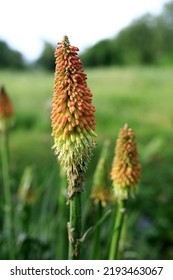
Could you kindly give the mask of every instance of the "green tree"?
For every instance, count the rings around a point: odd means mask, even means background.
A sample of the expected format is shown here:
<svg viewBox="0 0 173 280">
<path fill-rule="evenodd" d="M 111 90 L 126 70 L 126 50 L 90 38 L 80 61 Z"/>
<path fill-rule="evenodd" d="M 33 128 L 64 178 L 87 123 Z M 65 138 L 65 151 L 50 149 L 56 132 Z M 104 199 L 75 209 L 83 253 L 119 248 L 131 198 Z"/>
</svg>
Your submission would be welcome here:
<svg viewBox="0 0 173 280">
<path fill-rule="evenodd" d="M 173 0 L 165 5 L 161 14 L 158 18 L 158 27 L 160 35 L 162 38 L 162 42 L 160 51 L 161 53 L 159 60 L 160 63 L 163 64 L 168 64 L 172 65 L 173 63 Z"/>
<path fill-rule="evenodd" d="M 13 68 L 22 69 L 26 66 L 23 58 L 20 52 L 16 51 L 17 50 L 12 50 L 4 41 L 0 41 L 0 68 Z"/>
<path fill-rule="evenodd" d="M 36 66 L 37 65 L 40 67 L 50 71 L 54 71 L 55 67 L 55 62 L 54 55 L 55 47 L 51 44 L 48 42 L 44 42 L 44 47 L 42 52 L 39 58 L 36 62 Z"/>
<path fill-rule="evenodd" d="M 154 16 L 150 14 L 146 14 L 132 22 L 132 23 L 121 31 L 119 33 L 117 36 L 109 40 L 108 39 L 100 41 L 90 48 L 89 48 L 81 55 L 83 62 L 85 66 L 122 65 L 148 65 L 153 64 L 158 65 L 162 65 L 166 64 L 173 65 L 173 0 L 164 6 L 163 10 L 159 16 Z"/>
<path fill-rule="evenodd" d="M 119 46 L 119 50 L 121 50 L 122 64 L 151 64 L 156 63 L 157 59 L 157 54 L 159 50 L 157 26 L 157 22 L 153 16 L 148 13 L 141 18 L 135 21 L 129 26 L 121 31 L 114 41 L 114 44 Z"/>
<path fill-rule="evenodd" d="M 147 14 L 135 21 L 130 25 L 122 30 L 116 37 L 111 40 L 103 40 L 99 42 L 92 47 L 86 50 L 82 55 L 82 59 L 86 67 L 87 66 L 99 66 L 116 64 L 121 65 L 132 64 L 149 64 L 156 63 L 158 50 L 158 42 L 159 38 L 157 30 L 157 21 L 151 14 Z"/>
<path fill-rule="evenodd" d="M 86 66 L 106 66 L 111 64 L 111 45 L 110 43 L 111 41 L 107 39 L 106 39 L 99 42 L 92 47 L 88 49 L 81 55 L 81 59 L 85 67 Z"/>
</svg>

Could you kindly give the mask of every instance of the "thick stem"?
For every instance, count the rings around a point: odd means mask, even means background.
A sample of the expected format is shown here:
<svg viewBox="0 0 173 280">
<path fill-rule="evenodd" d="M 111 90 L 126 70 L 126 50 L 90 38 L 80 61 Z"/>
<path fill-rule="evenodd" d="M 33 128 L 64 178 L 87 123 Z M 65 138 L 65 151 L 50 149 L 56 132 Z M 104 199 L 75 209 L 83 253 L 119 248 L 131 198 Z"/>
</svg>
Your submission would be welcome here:
<svg viewBox="0 0 173 280">
<path fill-rule="evenodd" d="M 5 236 L 7 237 L 8 249 L 9 253 L 9 257 L 10 259 L 14 259 L 14 250 L 13 237 L 12 230 L 13 232 L 12 219 L 12 202 L 10 186 L 9 164 L 9 160 L 8 141 L 8 130 L 4 129 L 1 134 L 1 145 L 2 165 L 2 172 L 4 189 L 5 207 L 4 224 L 4 228 Z"/>
<path fill-rule="evenodd" d="M 70 210 L 70 220 L 68 224 L 68 228 L 69 246 L 69 257 L 68 255 L 69 260 L 76 260 L 80 259 L 80 252 L 81 226 L 81 193 L 79 192 L 74 192 L 73 196 L 69 198 Z"/>
<path fill-rule="evenodd" d="M 115 217 L 115 221 L 112 238 L 111 245 L 110 249 L 109 260 L 114 260 L 118 259 L 118 255 L 120 239 L 123 225 L 124 218 L 126 210 L 125 206 L 126 202 L 127 201 L 123 200 L 117 203 L 117 209 Z"/>
</svg>

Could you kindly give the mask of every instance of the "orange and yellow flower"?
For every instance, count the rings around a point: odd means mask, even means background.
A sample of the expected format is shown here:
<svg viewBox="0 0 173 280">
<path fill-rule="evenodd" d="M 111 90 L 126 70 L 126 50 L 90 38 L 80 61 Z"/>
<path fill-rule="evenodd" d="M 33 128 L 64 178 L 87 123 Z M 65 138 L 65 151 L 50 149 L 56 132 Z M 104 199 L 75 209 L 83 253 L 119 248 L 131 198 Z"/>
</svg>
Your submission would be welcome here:
<svg viewBox="0 0 173 280">
<path fill-rule="evenodd" d="M 95 146 L 95 125 L 96 123 L 94 115 L 95 108 L 92 104 L 92 94 L 87 85 L 87 77 L 84 71 L 79 57 L 77 53 L 79 50 L 77 47 L 71 46 L 67 36 L 64 36 L 63 40 L 59 43 L 55 52 L 56 64 L 54 86 L 54 92 L 52 104 L 52 113 L 51 117 L 52 121 L 52 134 L 54 138 L 54 150 L 60 162 L 65 168 L 67 172 L 67 176 L 72 186 L 76 178 L 85 170 L 93 149 Z M 71 173 L 73 173 L 74 178 L 72 179 Z"/>
<path fill-rule="evenodd" d="M 9 124 L 14 114 L 13 107 L 9 97 L 5 90 L 4 86 L 0 86 L 0 129 L 7 129 L 7 127 Z"/>
<path fill-rule="evenodd" d="M 135 191 L 135 187 L 139 180 L 141 167 L 139 163 L 138 156 L 137 148 L 135 140 L 135 135 L 132 129 L 128 127 L 127 123 L 122 130 L 120 130 L 119 136 L 116 143 L 115 152 L 115 156 L 113 162 L 111 173 L 111 178 L 113 182 L 114 190 L 114 191 L 116 198 L 121 200 L 123 199 L 127 199 L 129 194 L 129 193 L 133 193 Z"/>
</svg>

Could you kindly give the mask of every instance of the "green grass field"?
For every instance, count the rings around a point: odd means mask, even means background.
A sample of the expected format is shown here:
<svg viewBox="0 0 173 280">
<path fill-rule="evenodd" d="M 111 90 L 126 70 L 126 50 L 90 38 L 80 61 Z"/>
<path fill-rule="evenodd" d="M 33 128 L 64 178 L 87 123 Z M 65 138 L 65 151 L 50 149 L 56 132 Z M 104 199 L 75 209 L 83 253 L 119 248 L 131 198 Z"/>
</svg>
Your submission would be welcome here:
<svg viewBox="0 0 173 280">
<path fill-rule="evenodd" d="M 92 223 L 95 211 L 89 198 L 94 170 L 104 140 L 108 138 L 111 142 L 109 169 L 111 168 L 115 143 L 119 130 L 127 123 L 132 127 L 136 134 L 136 140 L 138 145 L 140 160 L 142 167 L 141 180 L 137 197 L 129 202 L 129 217 L 127 225 L 125 248 L 123 258 L 130 259 L 173 259 L 173 237 L 172 222 L 173 210 L 172 206 L 173 196 L 173 109 L 172 105 L 173 97 L 173 68 L 150 68 L 111 68 L 87 69 L 88 84 L 93 94 L 93 100 L 96 110 L 97 132 L 97 147 L 86 175 L 85 190 L 83 194 L 83 220 L 85 224 L 84 232 Z M 52 144 L 50 115 L 54 76 L 50 73 L 33 71 L 29 72 L 0 71 L 0 83 L 4 84 L 14 104 L 15 116 L 14 123 L 10 137 L 10 153 L 11 157 L 10 168 L 12 176 L 11 184 L 13 193 L 15 220 L 16 224 L 15 228 L 17 239 L 17 259 L 42 259 L 67 258 L 67 252 L 61 244 L 64 237 L 60 228 L 66 232 L 66 223 L 68 219 L 66 211 L 63 207 L 64 201 L 61 195 L 59 169 L 56 159 L 51 148 Z M 17 194 L 23 172 L 27 166 L 33 167 L 33 174 L 32 187 L 34 199 L 34 203 L 29 206 L 22 212 L 18 206 L 18 199 Z M 103 225 L 102 238 L 103 248 L 102 259 L 106 256 L 109 243 L 109 236 L 106 230 L 111 221 L 106 221 Z M 86 241 L 85 248 L 83 253 L 84 259 L 91 258 L 92 235 L 90 241 Z M 4 245 L 0 254 L 0 258 L 7 258 Z M 2 177 L 0 173 L 1 198 L 0 202 L 3 202 Z M 0 207 L 0 222 L 2 223 L 4 208 Z M 0 243 L 3 243 L 3 236 L 0 234 Z M 67 243 L 67 235 L 63 244 Z"/>
</svg>

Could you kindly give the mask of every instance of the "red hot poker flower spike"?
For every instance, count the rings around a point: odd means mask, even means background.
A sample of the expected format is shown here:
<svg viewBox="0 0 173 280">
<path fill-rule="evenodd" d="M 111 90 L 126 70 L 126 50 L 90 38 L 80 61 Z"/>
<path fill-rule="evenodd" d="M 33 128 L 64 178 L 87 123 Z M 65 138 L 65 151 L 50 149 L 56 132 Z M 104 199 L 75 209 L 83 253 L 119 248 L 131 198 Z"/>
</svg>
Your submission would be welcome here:
<svg viewBox="0 0 173 280">
<path fill-rule="evenodd" d="M 92 153 L 92 151 L 95 146 L 95 139 L 96 135 L 94 131 L 96 122 L 94 115 L 95 108 L 92 104 L 92 94 L 90 90 L 87 86 L 87 77 L 83 69 L 80 59 L 77 54 L 78 48 L 70 45 L 69 41 L 67 36 L 64 36 L 63 40 L 59 43 L 55 52 L 56 64 L 55 74 L 54 91 L 52 106 L 52 113 L 51 117 L 52 121 L 52 134 L 54 138 L 54 146 L 55 152 L 60 162 L 64 167 L 67 173 L 70 188 L 69 191 L 69 195 L 73 195 L 74 191 L 80 191 L 75 185 L 77 180 L 85 170 Z"/>
<path fill-rule="evenodd" d="M 111 176 L 112 182 L 113 180 L 114 191 L 116 198 L 120 200 L 125 199 L 127 199 L 129 193 L 134 191 L 135 190 L 135 186 L 139 180 L 140 174 L 140 170 L 141 168 L 139 163 L 137 149 L 135 139 L 135 135 L 132 129 L 128 127 L 127 123 L 122 130 L 121 128 L 121 130 L 118 137 L 115 149 L 115 155 L 112 167 Z"/>
<path fill-rule="evenodd" d="M 5 90 L 4 86 L 1 86 L 0 84 L 0 129 L 5 130 L 3 129 L 7 129 L 10 122 L 14 114 L 13 107 L 9 97 Z"/>
</svg>

